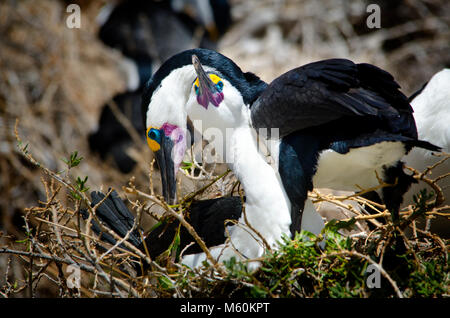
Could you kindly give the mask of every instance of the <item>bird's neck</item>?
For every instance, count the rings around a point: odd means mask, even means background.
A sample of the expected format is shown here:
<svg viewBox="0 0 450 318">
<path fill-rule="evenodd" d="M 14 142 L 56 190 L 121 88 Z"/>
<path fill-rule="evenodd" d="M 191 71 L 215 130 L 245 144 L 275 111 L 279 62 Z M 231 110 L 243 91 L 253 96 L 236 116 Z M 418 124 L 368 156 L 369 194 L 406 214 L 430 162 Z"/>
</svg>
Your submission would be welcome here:
<svg viewBox="0 0 450 318">
<path fill-rule="evenodd" d="M 263 156 L 259 153 L 254 130 L 248 126 L 236 128 L 231 136 L 227 152 L 231 154 L 229 164 L 242 185 L 244 189 L 246 197 L 246 212 L 249 223 L 257 230 L 264 235 L 268 243 L 272 245 L 284 234 L 290 235 L 289 228 L 291 223 L 290 212 L 290 204 L 278 175 L 274 169 L 268 164 Z"/>
</svg>

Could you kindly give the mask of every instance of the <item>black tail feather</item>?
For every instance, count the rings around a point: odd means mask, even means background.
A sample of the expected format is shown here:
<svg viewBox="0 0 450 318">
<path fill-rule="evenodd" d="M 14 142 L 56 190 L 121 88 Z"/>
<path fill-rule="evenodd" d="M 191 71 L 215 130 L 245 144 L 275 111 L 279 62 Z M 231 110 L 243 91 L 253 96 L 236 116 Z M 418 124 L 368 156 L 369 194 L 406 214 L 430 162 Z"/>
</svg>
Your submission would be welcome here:
<svg viewBox="0 0 450 318">
<path fill-rule="evenodd" d="M 99 219 L 109 228 L 121 237 L 125 237 L 127 233 L 133 226 L 135 218 L 133 214 L 128 209 L 118 195 L 114 189 L 111 193 L 96 210 L 96 213 Z M 94 220 L 91 221 L 92 230 L 97 234 L 101 235 L 101 239 L 111 244 L 115 244 L 116 240 L 109 234 L 101 231 L 99 224 Z M 130 243 L 137 247 L 141 244 L 140 232 L 136 229 L 130 233 L 128 240 Z M 95 191 L 91 193 L 92 202 L 91 205 L 93 207 L 105 198 L 105 194 Z M 84 219 L 88 219 L 88 214 L 86 210 L 82 210 L 81 212 Z"/>
<path fill-rule="evenodd" d="M 431 151 L 435 151 L 439 152 L 443 149 L 439 146 L 437 146 L 427 141 L 418 139 L 418 140 L 411 141 L 410 144 L 412 146 L 426 149 Z"/>
</svg>

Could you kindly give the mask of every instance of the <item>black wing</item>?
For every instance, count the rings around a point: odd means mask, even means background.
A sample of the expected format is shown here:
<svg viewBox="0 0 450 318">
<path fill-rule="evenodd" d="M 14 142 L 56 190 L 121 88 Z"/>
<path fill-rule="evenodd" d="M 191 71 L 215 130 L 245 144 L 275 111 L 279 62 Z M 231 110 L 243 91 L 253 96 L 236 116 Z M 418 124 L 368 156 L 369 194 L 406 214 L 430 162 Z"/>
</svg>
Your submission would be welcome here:
<svg viewBox="0 0 450 318">
<path fill-rule="evenodd" d="M 392 133 L 400 134 L 413 139 L 417 139 L 417 131 L 411 108 L 405 95 L 399 91 L 399 86 L 388 72 L 369 64 L 356 64 L 349 60 L 343 59 L 329 59 L 305 65 L 285 73 L 272 82 L 251 107 L 251 115 L 253 126 L 257 128 L 268 128 L 270 133 L 270 128 L 278 128 L 280 138 L 297 131 L 326 124 L 344 118 L 370 118 L 378 122 L 379 126 Z"/>
</svg>

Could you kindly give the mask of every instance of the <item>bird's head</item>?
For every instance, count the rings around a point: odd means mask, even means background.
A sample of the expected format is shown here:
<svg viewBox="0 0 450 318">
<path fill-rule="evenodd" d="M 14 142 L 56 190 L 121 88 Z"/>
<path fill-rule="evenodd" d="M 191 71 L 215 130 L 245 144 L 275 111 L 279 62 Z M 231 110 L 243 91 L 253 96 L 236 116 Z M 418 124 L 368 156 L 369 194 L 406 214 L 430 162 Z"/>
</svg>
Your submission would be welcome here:
<svg viewBox="0 0 450 318">
<path fill-rule="evenodd" d="M 154 91 L 149 99 L 143 97 L 143 104 L 145 104 L 145 114 L 146 140 L 149 147 L 152 150 L 161 174 L 162 187 L 163 195 L 167 203 L 174 204 L 176 200 L 176 175 L 181 163 L 189 141 L 187 130 L 187 115 L 185 111 L 183 99 L 177 93 L 175 89 L 167 90 L 166 88 L 169 83 L 165 82 L 162 87 Z M 174 92 L 171 95 L 170 91 Z"/>
<path fill-rule="evenodd" d="M 214 127 L 234 127 L 236 122 L 236 116 L 240 114 L 244 105 L 250 105 L 267 85 L 251 73 L 243 73 L 239 67 L 230 59 L 214 51 L 203 49 L 193 49 L 184 51 L 173 56 L 162 64 L 146 85 L 142 98 L 142 109 L 148 145 L 154 153 L 161 172 L 161 177 L 163 185 L 163 194 L 167 202 L 171 203 L 175 201 L 176 195 L 176 174 L 188 145 L 194 141 L 188 137 L 188 130 L 193 137 L 193 131 L 188 129 L 187 121 L 188 115 L 192 121 L 201 120 L 203 128 Z"/>
<path fill-rule="evenodd" d="M 191 93 L 187 102 L 186 109 L 189 116 L 192 120 L 201 120 L 203 128 L 207 128 L 211 127 L 218 128 L 223 128 L 234 127 L 240 118 L 242 110 L 245 105 L 244 98 L 240 88 L 244 81 L 242 81 L 237 86 L 235 78 L 243 78 L 243 73 L 238 69 L 217 68 L 216 65 L 211 65 L 206 62 L 203 66 L 196 54 L 192 56 L 192 64 L 195 71 L 196 77 L 192 85 Z M 224 59 L 228 59 L 223 56 L 220 57 Z"/>
</svg>

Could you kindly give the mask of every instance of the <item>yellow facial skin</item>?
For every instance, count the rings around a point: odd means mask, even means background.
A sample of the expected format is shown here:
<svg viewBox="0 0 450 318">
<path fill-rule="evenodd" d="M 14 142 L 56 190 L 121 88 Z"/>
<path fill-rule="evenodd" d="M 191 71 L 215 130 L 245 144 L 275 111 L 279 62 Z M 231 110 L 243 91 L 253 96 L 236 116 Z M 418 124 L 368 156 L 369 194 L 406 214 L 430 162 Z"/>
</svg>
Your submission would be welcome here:
<svg viewBox="0 0 450 318">
<path fill-rule="evenodd" d="M 155 127 L 148 127 L 146 134 L 146 137 L 147 143 L 150 149 L 154 152 L 158 151 L 160 148 L 160 144 L 154 140 L 150 139 L 148 135 L 150 130 L 153 128 L 155 129 L 159 129 Z"/>
<path fill-rule="evenodd" d="M 217 84 L 220 80 L 221 82 L 221 78 L 214 74 L 209 74 L 210 79 L 212 80 L 214 84 Z M 194 87 L 197 91 L 199 88 L 199 80 L 197 77 L 194 83 Z"/>
</svg>

